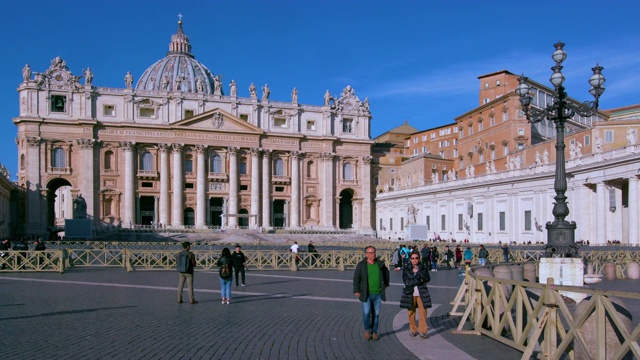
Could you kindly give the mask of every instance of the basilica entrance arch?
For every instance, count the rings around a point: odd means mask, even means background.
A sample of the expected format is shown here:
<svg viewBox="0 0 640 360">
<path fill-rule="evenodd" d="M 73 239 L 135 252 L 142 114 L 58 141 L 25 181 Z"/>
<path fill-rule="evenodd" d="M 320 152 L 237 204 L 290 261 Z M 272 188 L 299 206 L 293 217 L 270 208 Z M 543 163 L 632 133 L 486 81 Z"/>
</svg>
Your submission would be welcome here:
<svg viewBox="0 0 640 360">
<path fill-rule="evenodd" d="M 64 219 L 73 219 L 73 202 L 71 190 L 73 188 L 70 182 L 63 178 L 54 178 L 47 185 L 46 201 L 47 211 L 47 219 L 46 226 L 54 228 L 64 226 Z"/>
<path fill-rule="evenodd" d="M 339 229 L 348 229 L 352 228 L 353 224 L 353 190 L 349 189 L 346 189 L 340 192 L 339 211 Z"/>
<path fill-rule="evenodd" d="M 238 219 L 238 226 L 241 228 L 248 228 L 249 226 L 249 216 L 248 218 L 249 213 L 248 210 L 243 208 L 239 210 L 238 214 L 242 216 L 239 216 Z"/>
</svg>

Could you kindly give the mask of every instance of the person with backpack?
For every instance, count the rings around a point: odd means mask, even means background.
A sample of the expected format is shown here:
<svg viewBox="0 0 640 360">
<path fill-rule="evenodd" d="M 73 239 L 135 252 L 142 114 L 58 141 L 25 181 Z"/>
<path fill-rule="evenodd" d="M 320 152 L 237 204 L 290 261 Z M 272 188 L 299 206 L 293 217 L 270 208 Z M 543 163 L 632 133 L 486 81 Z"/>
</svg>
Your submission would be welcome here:
<svg viewBox="0 0 640 360">
<path fill-rule="evenodd" d="M 233 262 L 229 248 L 224 247 L 222 251 L 221 255 L 217 262 L 217 266 L 219 267 L 219 274 L 221 289 L 222 304 L 230 304 L 231 292 L 231 286 L 233 275 Z"/>
<path fill-rule="evenodd" d="M 480 248 L 478 252 L 479 264 L 481 266 L 485 266 L 487 259 L 489 255 L 488 251 L 486 249 L 483 245 L 480 245 Z"/>
<path fill-rule="evenodd" d="M 199 302 L 194 299 L 194 286 L 193 284 L 194 270 L 196 263 L 195 255 L 190 250 L 190 242 L 183 242 L 182 244 L 183 250 L 178 254 L 177 265 L 177 270 L 180 274 L 180 278 L 178 288 L 178 303 L 182 303 L 183 290 L 185 281 L 187 282 L 189 296 L 191 304 L 196 304 Z"/>
</svg>

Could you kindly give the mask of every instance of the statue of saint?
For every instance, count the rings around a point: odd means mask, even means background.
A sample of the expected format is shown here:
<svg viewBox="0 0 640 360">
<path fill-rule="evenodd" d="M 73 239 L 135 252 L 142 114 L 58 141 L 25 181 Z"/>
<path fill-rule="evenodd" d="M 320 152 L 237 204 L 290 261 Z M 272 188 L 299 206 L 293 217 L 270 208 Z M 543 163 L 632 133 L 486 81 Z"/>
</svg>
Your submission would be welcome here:
<svg viewBox="0 0 640 360">
<path fill-rule="evenodd" d="M 628 146 L 629 145 L 635 145 L 636 141 L 635 130 L 628 126 L 626 138 Z"/>
<path fill-rule="evenodd" d="M 236 80 L 231 80 L 231 83 L 229 84 L 230 88 L 230 96 L 234 96 L 233 97 L 237 96 L 237 85 L 235 81 Z"/>
<path fill-rule="evenodd" d="M 327 90 L 324 96 L 324 106 L 330 106 L 331 96 L 329 90 Z"/>
<path fill-rule="evenodd" d="M 83 71 L 85 76 L 85 85 L 92 85 L 93 75 L 92 71 L 91 70 L 89 66 L 87 69 Z"/>
<path fill-rule="evenodd" d="M 603 142 L 601 138 L 597 136 L 596 135 L 595 142 L 595 153 L 602 153 L 603 151 Z"/>
<path fill-rule="evenodd" d="M 214 78 L 214 95 L 218 95 L 218 96 L 222 95 L 222 83 L 220 78 L 217 74 Z"/>
<path fill-rule="evenodd" d="M 201 77 L 198 77 L 196 80 L 196 88 L 198 93 L 203 93 L 204 88 L 203 87 L 203 82 Z"/>
<path fill-rule="evenodd" d="M 297 103 L 298 101 L 298 91 L 296 87 L 294 87 L 291 94 L 292 99 L 292 103 Z"/>
<path fill-rule="evenodd" d="M 29 65 L 27 63 L 22 70 L 23 82 L 27 83 L 28 82 L 30 81 L 31 77 L 31 73 L 32 73 Z"/>
<path fill-rule="evenodd" d="M 256 87 L 255 87 L 254 83 L 251 83 L 249 88 L 250 94 L 251 99 L 257 99 Z"/>
<path fill-rule="evenodd" d="M 133 76 L 131 75 L 130 71 L 128 71 L 124 78 L 125 82 L 126 88 L 131 89 L 132 87 L 133 80 Z"/>
<path fill-rule="evenodd" d="M 267 83 L 262 88 L 263 93 L 262 97 L 262 101 L 265 101 L 269 99 L 270 94 L 270 90 Z"/>
<path fill-rule="evenodd" d="M 76 219 L 85 219 L 87 216 L 87 207 L 85 199 L 82 196 L 82 194 L 79 194 L 77 198 L 73 201 L 74 205 L 73 218 Z"/>
<path fill-rule="evenodd" d="M 168 86 L 170 82 L 170 79 L 168 75 L 164 75 L 161 80 L 161 84 L 162 90 L 168 90 Z"/>
</svg>

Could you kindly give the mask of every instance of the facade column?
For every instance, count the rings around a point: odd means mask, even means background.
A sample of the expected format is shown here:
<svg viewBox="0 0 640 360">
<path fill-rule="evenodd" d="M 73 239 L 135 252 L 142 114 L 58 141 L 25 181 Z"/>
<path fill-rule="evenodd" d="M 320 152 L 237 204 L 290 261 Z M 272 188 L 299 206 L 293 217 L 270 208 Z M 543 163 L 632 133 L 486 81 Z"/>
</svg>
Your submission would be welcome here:
<svg viewBox="0 0 640 360">
<path fill-rule="evenodd" d="M 260 222 L 258 218 L 260 213 L 259 209 L 260 203 L 260 184 L 259 161 L 260 149 L 254 148 L 250 148 L 251 158 L 251 207 L 250 228 L 254 229 L 257 228 Z"/>
<path fill-rule="evenodd" d="M 94 193 L 94 151 L 95 139 L 77 139 L 76 141 L 77 145 L 81 148 L 83 156 L 83 162 L 82 164 L 83 168 L 82 183 L 80 188 L 86 203 L 87 214 L 87 218 L 93 218 L 93 222 L 99 220 L 99 213 L 96 209 L 96 203 Z"/>
<path fill-rule="evenodd" d="M 639 229 L 640 223 L 640 214 L 638 200 L 639 202 L 638 189 L 638 185 L 639 181 L 636 176 L 632 176 L 628 182 L 628 204 L 629 208 L 628 213 L 628 220 L 625 222 L 629 225 L 628 235 L 629 239 L 628 240 L 629 245 L 639 245 L 640 243 Z"/>
<path fill-rule="evenodd" d="M 335 229 L 334 220 L 334 205 L 335 201 L 334 188 L 335 181 L 334 170 L 334 161 L 335 153 L 324 153 L 320 156 L 322 163 L 322 171 L 323 173 L 321 178 L 323 179 L 321 192 L 322 196 L 321 207 L 321 213 L 320 217 L 322 226 L 329 229 Z"/>
<path fill-rule="evenodd" d="M 238 147 L 228 147 L 229 165 L 229 204 L 228 215 L 231 215 L 228 220 L 228 226 L 232 229 L 237 229 L 238 220 L 237 216 L 238 210 L 238 187 L 239 183 L 238 174 Z"/>
<path fill-rule="evenodd" d="M 271 226 L 271 195 L 270 197 L 271 189 L 271 150 L 263 149 L 262 170 L 262 227 L 267 228 Z"/>
<path fill-rule="evenodd" d="M 158 144 L 160 155 L 160 188 L 159 211 L 159 224 L 166 226 L 170 224 L 170 212 L 169 208 L 170 200 L 170 169 L 169 154 L 170 144 Z"/>
<path fill-rule="evenodd" d="M 228 219 L 227 215 L 228 213 L 227 209 L 228 201 L 228 197 L 224 197 L 223 199 L 222 214 L 223 215 L 222 218 L 221 227 L 222 229 L 226 229 L 228 225 Z"/>
<path fill-rule="evenodd" d="M 300 228 L 300 182 L 300 157 L 302 156 L 302 152 L 294 151 L 292 153 L 292 160 L 291 183 L 291 190 L 290 227 L 295 228 Z"/>
<path fill-rule="evenodd" d="M 196 188 L 197 192 L 196 199 L 197 197 L 196 206 L 196 223 L 195 221 L 196 228 L 206 228 L 207 223 L 206 218 L 206 204 L 208 203 L 206 198 L 207 188 L 205 157 L 207 146 L 205 145 L 196 145 L 195 147 L 197 154 L 197 170 Z"/>
<path fill-rule="evenodd" d="M 132 228 L 135 220 L 135 186 L 134 188 L 135 180 L 135 172 L 134 151 L 133 147 L 135 142 L 121 141 L 120 146 L 124 152 L 125 161 L 124 198 L 124 206 L 123 227 L 128 228 Z"/>
<path fill-rule="evenodd" d="M 362 198 L 361 214 L 358 228 L 360 232 L 367 233 L 373 233 L 372 222 L 371 185 L 371 168 L 372 156 L 363 156 L 362 169 L 359 179 L 360 187 L 362 194 Z M 417 223 L 422 223 L 421 221 L 417 221 Z"/>
<path fill-rule="evenodd" d="M 153 228 L 156 228 L 158 224 L 158 218 L 159 202 L 159 198 L 158 196 L 154 196 L 154 209 L 153 224 Z"/>
<path fill-rule="evenodd" d="M 173 155 L 173 183 L 172 214 L 171 223 L 172 227 L 183 227 L 183 163 L 182 154 L 183 144 L 172 143 Z"/>
<path fill-rule="evenodd" d="M 606 222 L 608 207 L 607 202 L 606 191 L 606 187 L 603 181 L 596 184 L 596 193 L 597 197 L 596 204 L 596 235 L 595 244 L 606 244 L 607 240 L 606 226 Z"/>
<path fill-rule="evenodd" d="M 25 226 L 25 230 L 36 229 L 43 229 L 46 225 L 46 220 L 42 221 L 42 213 L 46 206 L 45 200 L 41 196 L 40 188 L 41 160 L 40 145 L 43 141 L 38 137 L 27 137 L 27 149 L 26 153 L 27 163 L 27 205 L 27 217 Z M 46 168 L 47 164 L 42 164 Z"/>
</svg>

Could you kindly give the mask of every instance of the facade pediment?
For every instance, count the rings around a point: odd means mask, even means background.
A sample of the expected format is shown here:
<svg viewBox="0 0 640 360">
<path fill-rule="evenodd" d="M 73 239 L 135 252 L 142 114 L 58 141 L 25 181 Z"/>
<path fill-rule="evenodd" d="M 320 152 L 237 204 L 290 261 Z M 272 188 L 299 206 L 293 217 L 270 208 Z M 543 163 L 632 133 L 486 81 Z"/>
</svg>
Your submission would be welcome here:
<svg viewBox="0 0 640 360">
<path fill-rule="evenodd" d="M 262 129 L 234 116 L 226 111 L 219 109 L 214 109 L 192 117 L 172 124 L 172 127 L 179 128 L 186 128 L 194 130 L 203 130 L 227 132 L 241 132 L 247 134 L 254 134 L 259 135 L 265 133 Z"/>
</svg>

